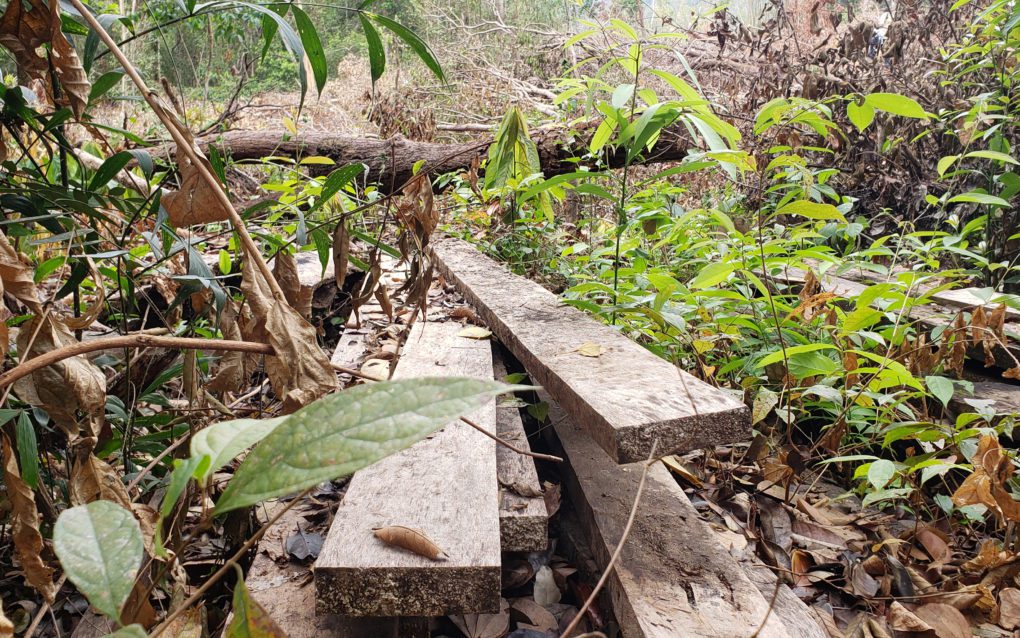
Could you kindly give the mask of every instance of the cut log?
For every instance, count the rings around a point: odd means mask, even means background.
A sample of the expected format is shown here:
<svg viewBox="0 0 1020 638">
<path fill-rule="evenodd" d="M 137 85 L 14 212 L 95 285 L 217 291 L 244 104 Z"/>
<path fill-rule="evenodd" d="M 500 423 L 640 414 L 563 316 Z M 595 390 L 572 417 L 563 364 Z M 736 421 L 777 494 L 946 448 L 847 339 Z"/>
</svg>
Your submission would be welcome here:
<svg viewBox="0 0 1020 638">
<path fill-rule="evenodd" d="M 747 440 L 751 431 L 747 408 L 736 398 L 683 372 L 611 328 L 560 302 L 557 297 L 537 284 L 512 273 L 461 240 L 443 239 L 432 244 L 437 267 L 461 291 L 490 329 L 528 371 L 534 381 L 544 387 L 619 464 L 647 459 L 652 441 L 658 439 L 661 454 Z M 581 353 L 582 345 L 598 350 L 587 355 Z"/>
<path fill-rule="evenodd" d="M 496 446 L 497 472 L 500 495 L 500 525 L 501 547 L 504 552 L 544 551 L 548 544 L 548 512 L 533 459 L 515 452 L 501 445 Z M 528 450 L 529 446 L 519 409 L 513 401 L 505 401 L 497 406 L 496 419 L 498 436 L 519 448 Z M 493 344 L 494 375 L 497 380 L 505 379 L 507 372 L 497 346 Z"/>
<path fill-rule="evenodd" d="M 354 474 L 315 567 L 316 607 L 320 613 L 336 613 L 348 616 L 433 616 L 470 613 L 495 613 L 499 611 L 501 565 L 495 442 L 463 423 L 453 422 L 436 435 Z M 410 336 L 394 377 L 405 379 L 423 376 L 462 376 L 493 379 L 490 343 L 456 336 L 461 326 L 451 323 L 417 323 Z M 373 528 L 400 525 L 421 530 L 448 555 L 448 559 L 435 561 L 383 543 L 373 535 Z M 469 415 L 473 421 L 492 432 L 496 428 L 495 400 Z"/>
<path fill-rule="evenodd" d="M 381 191 L 388 192 L 401 186 L 414 175 L 414 165 L 424 159 L 426 170 L 433 176 L 469 169 L 475 158 L 485 153 L 493 139 L 457 144 L 449 144 L 413 141 L 400 136 L 385 140 L 375 138 L 312 133 L 297 135 L 282 130 L 272 131 L 234 131 L 196 140 L 207 154 L 211 147 L 237 161 L 273 157 L 295 158 L 321 156 L 334 160 L 336 165 L 314 164 L 307 167 L 313 175 L 327 174 L 339 166 L 359 163 L 366 165 L 368 182 L 379 183 Z M 542 169 L 546 177 L 584 169 L 574 159 L 588 154 L 586 126 L 571 129 L 569 136 L 560 131 L 535 132 L 534 136 Z M 635 163 L 652 163 L 683 160 L 695 145 L 683 127 L 675 127 L 663 132 L 653 151 L 638 159 Z M 610 168 L 623 167 L 626 161 L 626 149 L 621 148 L 608 152 L 600 158 Z M 173 146 L 155 148 L 150 151 L 154 157 L 170 158 Z"/>
<path fill-rule="evenodd" d="M 660 462 L 649 468 L 646 484 L 633 526 L 608 584 L 614 611 L 623 635 L 629 638 L 668 638 L 688 636 L 728 638 L 754 635 L 764 638 L 826 638 L 824 633 L 809 626 L 788 629 L 780 615 L 770 610 L 770 600 L 749 579 L 699 516 L 684 493 Z M 589 543 L 600 569 L 604 569 L 621 538 L 640 482 L 643 463 L 618 466 L 549 398 L 550 418 L 570 471 L 564 472 L 564 485 L 583 526 L 589 531 Z M 784 596 L 784 606 L 795 602 Z"/>
</svg>

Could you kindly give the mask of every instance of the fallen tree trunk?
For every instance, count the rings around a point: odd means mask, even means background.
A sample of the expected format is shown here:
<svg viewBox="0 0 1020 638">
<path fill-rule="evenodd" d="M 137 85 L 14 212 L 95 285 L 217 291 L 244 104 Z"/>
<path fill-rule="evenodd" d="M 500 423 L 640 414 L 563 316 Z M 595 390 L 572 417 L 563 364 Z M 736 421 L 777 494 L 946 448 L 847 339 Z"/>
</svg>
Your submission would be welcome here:
<svg viewBox="0 0 1020 638">
<path fill-rule="evenodd" d="M 368 180 L 380 185 L 381 190 L 388 192 L 398 188 L 412 177 L 414 164 L 424 159 L 426 169 L 432 176 L 469 169 L 475 157 L 485 154 L 492 140 L 488 139 L 458 144 L 450 144 L 415 141 L 399 136 L 386 140 L 364 137 L 309 133 L 295 136 L 282 131 L 233 131 L 197 141 L 207 153 L 210 146 L 235 160 L 249 160 L 270 157 L 300 158 L 318 156 L 330 158 L 339 166 L 357 163 L 365 164 L 368 169 Z M 560 131 L 539 131 L 534 134 L 542 169 L 546 177 L 579 170 L 586 166 L 595 170 L 594 162 L 578 163 L 575 159 L 586 154 L 591 131 L 586 128 L 571 129 L 569 139 Z M 654 150 L 634 163 L 653 163 L 682 160 L 696 146 L 681 127 L 663 133 Z M 622 150 L 606 153 L 603 159 L 609 168 L 622 168 L 627 154 Z M 327 174 L 337 166 L 310 163 L 307 168 L 314 175 Z M 171 149 L 160 147 L 152 151 L 153 156 L 167 158 Z"/>
</svg>

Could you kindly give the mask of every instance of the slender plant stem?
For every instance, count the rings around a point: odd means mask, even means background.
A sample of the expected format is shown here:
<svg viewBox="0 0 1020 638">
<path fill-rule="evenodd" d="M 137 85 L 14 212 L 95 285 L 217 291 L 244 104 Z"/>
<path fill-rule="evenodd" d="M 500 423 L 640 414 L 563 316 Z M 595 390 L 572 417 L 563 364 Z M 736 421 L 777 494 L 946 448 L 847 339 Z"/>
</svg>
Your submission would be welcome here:
<svg viewBox="0 0 1020 638">
<path fill-rule="evenodd" d="M 628 191 L 629 170 L 631 163 L 631 155 L 628 151 L 624 167 L 619 200 L 617 207 L 617 220 L 614 257 L 613 287 L 614 297 L 614 307 L 611 320 L 612 325 L 616 325 L 617 311 L 619 304 L 619 295 L 618 291 L 621 243 L 622 235 L 626 225 L 626 206 Z M 636 110 L 636 103 L 640 73 L 641 45 L 639 41 L 637 45 L 637 54 L 634 60 L 635 67 L 634 74 L 634 83 L 630 103 L 629 116 L 633 117 Z"/>
</svg>

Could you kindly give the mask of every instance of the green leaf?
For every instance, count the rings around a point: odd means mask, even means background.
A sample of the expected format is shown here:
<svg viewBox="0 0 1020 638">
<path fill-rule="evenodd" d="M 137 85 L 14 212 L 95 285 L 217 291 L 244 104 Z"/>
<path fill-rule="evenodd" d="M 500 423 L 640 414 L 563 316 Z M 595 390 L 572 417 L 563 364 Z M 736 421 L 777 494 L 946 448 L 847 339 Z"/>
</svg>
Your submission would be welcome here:
<svg viewBox="0 0 1020 638">
<path fill-rule="evenodd" d="M 948 203 L 957 203 L 961 202 L 968 203 L 975 203 L 1003 207 L 1008 207 L 1010 203 L 1001 198 L 986 193 L 982 193 L 974 191 L 970 191 L 953 197 L 948 200 Z"/>
<path fill-rule="evenodd" d="M 951 155 L 940 158 L 937 164 L 937 173 L 941 178 L 955 162 L 959 159 L 960 155 Z"/>
<path fill-rule="evenodd" d="M 265 419 L 238 419 L 219 422 L 201 430 L 192 438 L 190 449 L 193 457 L 208 457 L 211 461 L 197 469 L 193 475 L 200 485 L 205 485 L 209 477 L 217 470 L 223 467 L 245 450 L 253 446 L 263 439 L 288 417 L 285 416 Z"/>
<path fill-rule="evenodd" d="M 870 94 L 865 97 L 865 103 L 876 109 L 896 115 L 913 118 L 926 120 L 930 118 L 923 108 L 914 99 L 894 93 L 883 93 L 879 92 Z"/>
<path fill-rule="evenodd" d="M 365 36 L 369 57 L 371 76 L 373 84 L 384 74 L 386 62 L 385 51 L 380 35 L 377 30 L 368 18 L 359 12 L 359 17 Z"/>
<path fill-rule="evenodd" d="M 364 385 L 329 395 L 291 414 L 252 451 L 241 465 L 216 505 L 217 514 L 254 504 L 272 497 L 291 493 L 327 480 L 348 475 L 412 444 L 476 407 L 485 400 L 521 388 L 490 381 L 451 377 L 447 378 L 424 378 Z"/>
<path fill-rule="evenodd" d="M 314 205 L 310 207 L 306 214 L 310 214 L 319 208 L 327 202 L 343 188 L 349 184 L 365 170 L 365 164 L 352 164 L 332 171 L 325 180 L 320 190 L 320 194 Z"/>
<path fill-rule="evenodd" d="M 16 438 L 19 460 L 21 468 L 22 478 L 29 487 L 37 490 L 39 483 L 39 466 L 38 462 L 39 456 L 38 445 L 35 430 L 27 412 L 21 410 L 18 414 L 15 426 Z"/>
<path fill-rule="evenodd" d="M 774 215 L 781 215 L 788 214 L 797 215 L 814 220 L 827 220 L 846 221 L 844 216 L 834 205 L 819 203 L 807 200 L 799 200 L 787 203 L 775 211 Z"/>
<path fill-rule="evenodd" d="M 877 490 L 882 490 L 892 479 L 896 472 L 896 468 L 893 462 L 885 459 L 880 459 L 871 463 L 868 469 L 867 478 L 870 484 Z"/>
<path fill-rule="evenodd" d="M 925 376 L 925 383 L 930 393 L 934 396 L 946 407 L 953 396 L 955 387 L 951 380 L 940 376 Z"/>
<path fill-rule="evenodd" d="M 862 306 L 847 314 L 842 324 L 841 329 L 846 333 L 852 333 L 870 327 L 879 321 L 882 317 L 882 312 L 866 306 Z"/>
<path fill-rule="evenodd" d="M 207 460 L 202 457 L 192 457 L 185 460 L 175 460 L 170 479 L 160 507 L 160 516 L 164 518 L 169 516 L 191 478 L 196 475 L 202 474 L 202 464 Z"/>
<path fill-rule="evenodd" d="M 392 19 L 374 13 L 362 12 L 366 16 L 378 24 L 386 28 L 395 34 L 409 46 L 411 47 L 422 61 L 442 83 L 447 81 L 445 75 L 431 48 L 417 34 Z"/>
<path fill-rule="evenodd" d="M 851 101 L 847 106 L 847 115 L 850 120 L 860 132 L 864 132 L 873 121 L 875 117 L 875 108 L 865 102 L 859 105 L 855 102 Z"/>
<path fill-rule="evenodd" d="M 104 161 L 97 170 L 89 184 L 89 190 L 97 190 L 105 185 L 135 157 L 129 151 L 121 151 L 111 156 Z"/>
<path fill-rule="evenodd" d="M 218 264 L 221 274 L 226 275 L 230 274 L 232 267 L 231 253 L 224 249 L 220 249 L 218 255 Z"/>
<path fill-rule="evenodd" d="M 739 264 L 735 262 L 718 261 L 709 264 L 699 272 L 697 276 L 691 281 L 690 286 L 697 289 L 702 289 L 717 285 L 726 279 L 730 274 L 736 270 Z"/>
<path fill-rule="evenodd" d="M 772 353 L 759 360 L 757 364 L 757 368 L 763 368 L 773 363 L 779 362 L 794 355 L 822 350 L 837 350 L 835 345 L 823 343 L 815 343 L 811 344 L 807 344 L 786 348 L 784 358 L 784 351 L 780 350 Z"/>
<path fill-rule="evenodd" d="M 967 153 L 964 157 L 967 158 L 981 158 L 1008 163 L 1016 165 L 1020 165 L 1020 162 L 1009 155 L 1001 152 L 990 150 L 978 150 Z"/>
<path fill-rule="evenodd" d="M 617 124 L 617 120 L 607 118 L 600 123 L 595 132 L 589 144 L 589 151 L 593 154 L 597 154 L 608 142 L 614 131 L 616 130 Z"/>
<path fill-rule="evenodd" d="M 320 95 L 326 81 L 328 72 L 326 58 L 317 30 L 307 14 L 296 4 L 292 4 L 291 9 L 294 14 L 296 24 L 304 50 L 312 70 L 317 89 Z"/>
<path fill-rule="evenodd" d="M 88 99 L 90 105 L 94 103 L 104 95 L 117 84 L 124 75 L 124 71 L 119 70 L 110 71 L 102 75 L 93 82 Z"/>
<path fill-rule="evenodd" d="M 243 577 L 240 567 L 234 565 L 238 575 L 237 582 L 234 589 L 232 607 L 233 615 L 224 632 L 225 638 L 287 638 L 287 634 L 283 630 L 272 618 L 269 614 L 258 602 L 251 598 Z"/>
<path fill-rule="evenodd" d="M 143 557 L 144 547 L 139 524 L 130 512 L 110 501 L 100 500 L 87 505 L 70 508 L 61 513 L 54 527 L 53 536 L 54 549 L 65 573 L 96 609 L 119 622 L 121 608 L 130 594 Z"/>
</svg>

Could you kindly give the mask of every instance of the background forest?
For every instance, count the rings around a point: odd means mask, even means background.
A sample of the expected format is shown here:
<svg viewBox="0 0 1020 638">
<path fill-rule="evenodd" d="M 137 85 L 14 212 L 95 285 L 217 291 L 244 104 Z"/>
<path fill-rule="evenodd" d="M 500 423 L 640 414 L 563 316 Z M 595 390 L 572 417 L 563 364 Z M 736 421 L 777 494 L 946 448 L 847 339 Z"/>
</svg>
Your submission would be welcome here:
<svg viewBox="0 0 1020 638">
<path fill-rule="evenodd" d="M 747 551 L 795 591 L 829 636 L 1007 636 L 1020 626 L 1020 495 L 1013 430 L 1020 405 L 1020 155 L 1020 4 L 1015 0 L 739 0 L 730 4 L 693 0 L 438 0 L 337 2 L 9 0 L 0 22 L 3 111 L 0 115 L 0 336 L 7 347 L 0 378 L 3 479 L 0 500 L 0 636 L 285 635 L 243 585 L 261 537 L 278 517 L 310 494 L 330 517 L 348 475 L 413 444 L 497 394 L 515 393 L 531 429 L 549 425 L 549 407 L 519 373 L 495 383 L 462 378 L 388 381 L 410 325 L 437 316 L 479 324 L 471 310 L 451 315 L 449 282 L 437 275 L 429 248 L 434 233 L 458 236 L 669 362 L 747 404 L 754 433 L 747 442 L 665 456 L 667 466 L 734 555 Z M 515 614 L 491 636 L 571 635 L 578 622 L 612 636 L 615 625 L 578 611 L 598 594 L 549 552 L 568 609 L 543 633 L 528 634 Z M 366 352 L 340 366 L 329 355 L 352 329 L 367 334 Z M 432 625 L 433 635 L 472 635 L 462 617 Z M 537 565 L 524 560 L 524 597 L 535 597 Z"/>
</svg>

